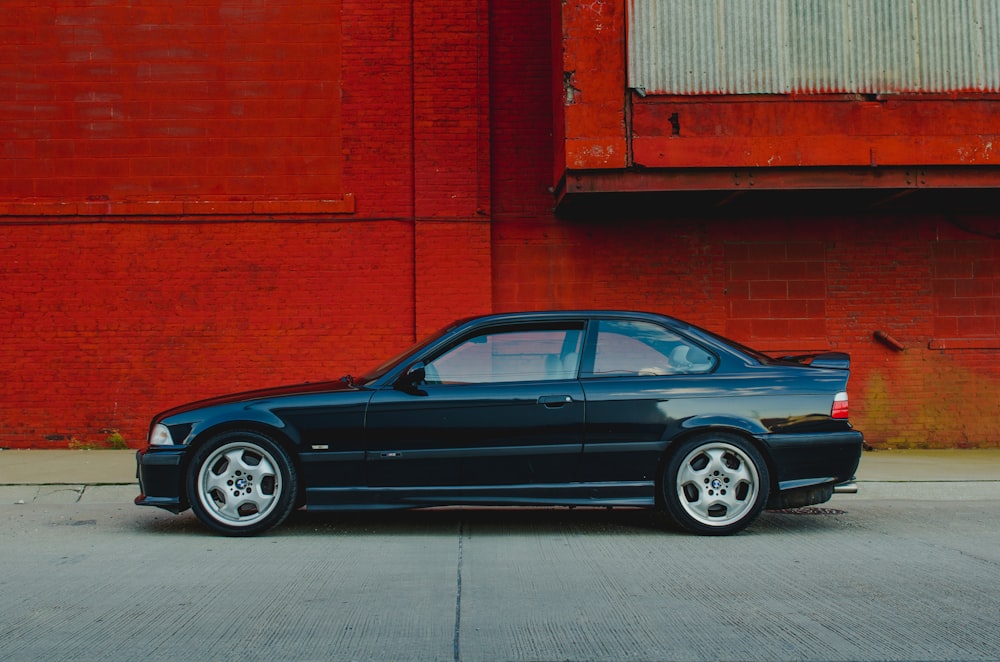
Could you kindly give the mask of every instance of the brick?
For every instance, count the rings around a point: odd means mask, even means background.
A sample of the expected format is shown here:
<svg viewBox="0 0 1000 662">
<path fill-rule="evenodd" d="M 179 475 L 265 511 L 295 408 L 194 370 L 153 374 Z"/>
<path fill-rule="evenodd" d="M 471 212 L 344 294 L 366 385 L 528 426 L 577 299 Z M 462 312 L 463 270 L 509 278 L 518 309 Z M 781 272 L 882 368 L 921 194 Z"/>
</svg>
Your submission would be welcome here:
<svg viewBox="0 0 1000 662">
<path fill-rule="evenodd" d="M 788 294 L 788 283 L 785 281 L 753 281 L 749 283 L 750 299 L 778 300 L 787 298 Z"/>
<path fill-rule="evenodd" d="M 963 317 L 959 322 L 959 337 L 964 338 L 996 338 L 998 331 L 998 320 L 996 315 L 978 316 Z"/>
<path fill-rule="evenodd" d="M 956 260 L 937 260 L 934 264 L 934 276 L 938 278 L 969 278 L 973 277 L 973 263 L 969 261 Z"/>
<path fill-rule="evenodd" d="M 735 281 L 764 280 L 768 280 L 772 278 L 771 264 L 760 261 L 748 261 L 727 261 L 727 274 L 729 279 Z"/>
<path fill-rule="evenodd" d="M 788 283 L 788 294 L 790 298 L 797 299 L 810 299 L 821 300 L 825 299 L 826 293 L 826 283 L 822 280 L 790 280 Z"/>
<path fill-rule="evenodd" d="M 732 300 L 730 304 L 730 317 L 733 319 L 761 319 L 770 317 L 772 313 L 772 302 L 765 301 L 737 300 Z"/>
</svg>

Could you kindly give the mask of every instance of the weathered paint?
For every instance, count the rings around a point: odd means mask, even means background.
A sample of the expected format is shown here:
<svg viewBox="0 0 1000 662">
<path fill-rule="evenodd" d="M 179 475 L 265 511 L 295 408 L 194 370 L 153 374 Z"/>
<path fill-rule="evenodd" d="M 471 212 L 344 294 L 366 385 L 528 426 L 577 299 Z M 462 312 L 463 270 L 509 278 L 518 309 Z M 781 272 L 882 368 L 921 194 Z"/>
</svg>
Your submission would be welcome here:
<svg viewBox="0 0 1000 662">
<path fill-rule="evenodd" d="M 566 139 L 559 149 L 565 149 L 565 161 L 569 169 L 621 168 L 626 166 L 628 149 L 625 132 L 625 14 L 623 0 L 594 0 L 590 2 L 562 2 L 561 24 L 563 49 L 561 55 L 563 106 L 560 112 Z"/>
<path fill-rule="evenodd" d="M 1000 2 L 937 2 L 853 3 L 795 0 L 750 0 L 744 3 L 613 0 L 594 2 L 561 2 L 563 83 L 565 131 L 558 134 L 557 149 L 566 168 L 557 171 L 555 181 L 561 193 L 573 193 L 564 179 L 588 170 L 638 168 L 637 175 L 663 168 L 690 180 L 694 189 L 708 187 L 696 177 L 712 168 L 849 168 L 828 185 L 847 189 L 866 179 L 862 172 L 882 167 L 971 166 L 968 186 L 1000 187 L 1000 173 L 978 167 L 1000 165 L 1000 114 L 996 110 L 1000 71 L 1000 31 Z M 762 83 L 756 86 L 698 83 L 668 85 L 654 82 L 672 75 L 700 81 L 716 69 L 683 55 L 701 48 L 727 55 L 720 74 Z M 934 83 L 877 85 L 893 72 L 876 54 L 916 47 L 913 57 L 893 57 Z M 803 57 L 804 83 L 773 83 L 771 74 L 787 76 L 792 64 L 775 60 L 775 48 L 788 48 Z M 613 78 L 623 47 L 629 54 L 627 83 Z M 853 38 L 851 58 L 859 57 L 864 67 L 843 58 L 845 46 L 831 46 Z M 829 27 L 825 39 L 811 39 L 809 31 Z M 625 15 L 625 21 L 595 19 L 596 7 L 600 17 Z M 951 173 L 948 180 L 960 184 L 961 173 Z M 840 25 L 854 26 L 854 32 L 833 30 Z"/>
<path fill-rule="evenodd" d="M 872 168 L 883 166 L 946 165 L 982 166 L 1000 164 L 1000 118 L 996 101 L 988 98 L 890 97 L 868 101 L 854 98 L 809 98 L 761 97 L 743 102 L 734 97 L 649 97 L 634 100 L 631 122 L 634 164 L 652 168 L 827 166 L 856 166 Z"/>
</svg>

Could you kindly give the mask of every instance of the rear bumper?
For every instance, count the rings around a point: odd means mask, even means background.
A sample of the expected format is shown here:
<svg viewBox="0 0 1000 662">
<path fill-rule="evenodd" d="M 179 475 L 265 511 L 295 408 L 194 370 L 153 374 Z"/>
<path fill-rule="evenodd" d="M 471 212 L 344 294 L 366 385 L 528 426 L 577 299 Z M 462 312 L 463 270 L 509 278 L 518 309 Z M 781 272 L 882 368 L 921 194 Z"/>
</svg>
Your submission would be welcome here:
<svg viewBox="0 0 1000 662">
<path fill-rule="evenodd" d="M 768 450 L 771 458 L 775 482 L 780 493 L 808 488 L 829 487 L 832 495 L 833 487 L 851 483 L 854 479 L 861 457 L 864 439 L 860 432 L 851 430 L 837 432 L 810 434 L 769 435 L 762 439 Z"/>
<path fill-rule="evenodd" d="M 184 459 L 187 446 L 174 446 L 156 447 L 152 446 L 138 450 L 136 455 L 137 469 L 137 477 L 140 493 L 135 500 L 136 505 L 159 507 L 174 513 L 181 512 L 189 507 L 184 493 L 183 482 Z"/>
</svg>

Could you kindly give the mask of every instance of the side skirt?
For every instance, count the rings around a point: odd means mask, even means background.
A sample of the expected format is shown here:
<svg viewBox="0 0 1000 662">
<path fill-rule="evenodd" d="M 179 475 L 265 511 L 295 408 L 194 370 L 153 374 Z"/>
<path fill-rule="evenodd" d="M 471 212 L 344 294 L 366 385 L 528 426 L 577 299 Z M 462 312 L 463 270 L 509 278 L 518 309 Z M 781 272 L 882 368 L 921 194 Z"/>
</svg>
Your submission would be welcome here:
<svg viewBox="0 0 1000 662">
<path fill-rule="evenodd" d="M 307 510 L 346 510 L 399 509 L 457 505 L 478 506 L 552 506 L 647 507 L 655 505 L 655 488 L 653 482 L 585 483 L 542 485 L 460 486 L 420 487 L 361 487 L 307 488 L 306 493 Z"/>
</svg>

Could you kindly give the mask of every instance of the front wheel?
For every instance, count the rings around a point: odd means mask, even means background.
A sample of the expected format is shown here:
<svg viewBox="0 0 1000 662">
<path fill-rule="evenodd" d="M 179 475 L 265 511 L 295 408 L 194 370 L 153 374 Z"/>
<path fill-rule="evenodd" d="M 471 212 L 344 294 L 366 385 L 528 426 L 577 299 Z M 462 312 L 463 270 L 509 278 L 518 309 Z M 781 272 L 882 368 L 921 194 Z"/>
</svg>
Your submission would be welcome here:
<svg viewBox="0 0 1000 662">
<path fill-rule="evenodd" d="M 759 516 L 768 499 L 770 479 L 766 463 L 758 450 L 745 439 L 733 434 L 720 432 L 699 435 L 680 443 L 667 461 L 661 483 L 664 505 L 670 517 L 686 530 L 703 535 L 724 535 L 737 532 L 747 527 Z"/>
<path fill-rule="evenodd" d="M 192 510 L 201 522 L 214 531 L 232 536 L 241 536 L 257 534 L 275 526 L 285 520 L 293 509 L 297 487 L 295 471 L 286 453 L 278 443 L 259 433 L 248 431 L 235 431 L 218 435 L 197 449 L 192 458 L 187 476 L 187 487 Z"/>
</svg>

